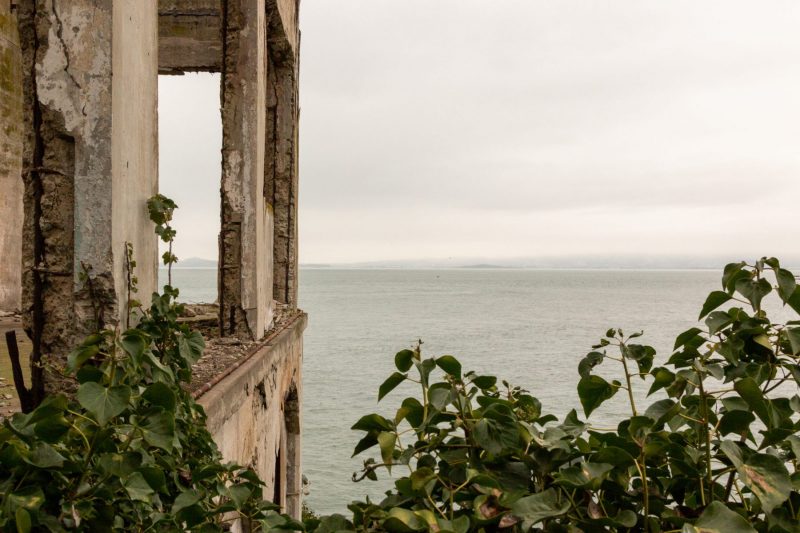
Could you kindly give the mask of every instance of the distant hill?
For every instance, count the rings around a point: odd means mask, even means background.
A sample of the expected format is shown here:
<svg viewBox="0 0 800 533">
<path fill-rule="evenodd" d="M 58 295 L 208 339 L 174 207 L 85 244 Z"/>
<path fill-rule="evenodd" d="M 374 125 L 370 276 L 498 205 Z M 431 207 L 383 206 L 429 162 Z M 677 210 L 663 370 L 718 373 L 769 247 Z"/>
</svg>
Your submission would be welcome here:
<svg viewBox="0 0 800 533">
<path fill-rule="evenodd" d="M 217 261 L 203 258 L 192 257 L 185 259 L 180 259 L 175 266 L 175 268 L 217 268 Z"/>
</svg>

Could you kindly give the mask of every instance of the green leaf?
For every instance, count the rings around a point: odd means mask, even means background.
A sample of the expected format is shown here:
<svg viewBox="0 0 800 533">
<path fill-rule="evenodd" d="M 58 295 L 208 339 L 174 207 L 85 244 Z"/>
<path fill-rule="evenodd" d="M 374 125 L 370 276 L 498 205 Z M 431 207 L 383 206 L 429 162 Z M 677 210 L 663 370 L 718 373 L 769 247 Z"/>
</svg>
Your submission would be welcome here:
<svg viewBox="0 0 800 533">
<path fill-rule="evenodd" d="M 791 347 L 792 355 L 796 355 L 800 354 L 800 328 L 787 328 L 785 331 Z"/>
<path fill-rule="evenodd" d="M 728 264 L 724 267 L 724 271 L 722 279 L 722 285 L 723 289 L 729 292 L 733 292 L 733 287 L 737 279 L 744 276 L 749 276 L 748 272 L 743 270 L 746 262 L 740 262 L 738 263 L 732 263 Z"/>
<path fill-rule="evenodd" d="M 601 377 L 596 375 L 581 378 L 577 388 L 580 400 L 587 417 L 604 402 L 614 396 L 619 388 L 609 383 Z"/>
<path fill-rule="evenodd" d="M 406 349 L 399 352 L 395 355 L 395 365 L 397 369 L 401 372 L 406 372 L 412 367 L 413 361 L 415 357 L 415 353 L 411 350 Z"/>
<path fill-rule="evenodd" d="M 139 361 L 146 348 L 146 343 L 142 335 L 137 332 L 129 331 L 122 336 L 120 343 L 125 352 L 135 361 Z"/>
<path fill-rule="evenodd" d="M 96 345 L 80 346 L 68 354 L 66 368 L 68 372 L 73 373 L 80 369 L 86 361 L 92 358 L 99 353 L 99 346 Z"/>
<path fill-rule="evenodd" d="M 758 416 L 761 421 L 769 427 L 771 427 L 770 422 L 769 411 L 767 403 L 759 387 L 752 378 L 747 377 L 738 381 L 734 384 L 734 388 L 745 401 L 753 412 Z"/>
<path fill-rule="evenodd" d="M 378 401 L 381 401 L 386 395 L 397 387 L 401 383 L 407 379 L 406 375 L 399 372 L 394 372 L 380 385 L 379 390 Z"/>
<path fill-rule="evenodd" d="M 559 503 L 558 493 L 555 489 L 551 488 L 542 492 L 521 498 L 512 504 L 512 513 L 523 520 L 523 530 L 527 530 L 537 523 L 547 518 L 561 515 L 565 513 L 571 508 L 568 499 L 563 497 Z"/>
<path fill-rule="evenodd" d="M 675 341 L 673 350 L 677 350 L 678 348 L 683 346 L 699 337 L 702 330 L 696 327 L 693 327 L 685 331 L 678 336 Z"/>
<path fill-rule="evenodd" d="M 145 424 L 141 426 L 142 434 L 145 441 L 151 445 L 162 449 L 168 452 L 172 452 L 174 437 L 174 419 L 171 414 L 164 412 L 147 417 Z"/>
<path fill-rule="evenodd" d="M 599 488 L 599 482 L 606 478 L 608 473 L 615 467 L 607 463 L 598 463 L 584 462 L 578 465 L 565 468 L 558 472 L 557 477 L 559 483 L 570 488 L 581 488 L 589 486 L 591 484 L 595 487 Z"/>
<path fill-rule="evenodd" d="M 733 318 L 726 311 L 714 311 L 707 316 L 705 323 L 709 329 L 709 334 L 713 335 L 717 333 L 732 322 Z"/>
<path fill-rule="evenodd" d="M 778 285 L 778 294 L 784 303 L 788 302 L 794 293 L 797 286 L 796 280 L 794 276 L 790 271 L 780 268 L 778 268 L 775 272 Z"/>
<path fill-rule="evenodd" d="M 480 389 L 485 390 L 490 389 L 496 385 L 497 378 L 493 376 L 477 376 L 472 379 L 472 383 Z"/>
<path fill-rule="evenodd" d="M 172 513 L 176 513 L 183 509 L 193 505 L 201 500 L 201 495 L 198 491 L 191 489 L 181 492 L 175 499 L 172 508 Z"/>
<path fill-rule="evenodd" d="M 131 500 L 147 502 L 151 501 L 154 494 L 153 490 L 140 472 L 135 472 L 120 481 Z"/>
<path fill-rule="evenodd" d="M 748 522 L 745 518 L 718 501 L 714 501 L 705 509 L 700 517 L 693 526 L 701 533 L 756 533 L 756 531 Z"/>
<path fill-rule="evenodd" d="M 723 304 L 731 300 L 732 296 L 725 292 L 721 291 L 713 291 L 708 296 L 702 307 L 698 320 L 702 319 L 712 311 L 716 309 Z"/>
<path fill-rule="evenodd" d="M 436 365 L 448 374 L 460 379 L 462 370 L 461 363 L 454 357 L 450 355 L 445 355 L 436 359 Z"/>
<path fill-rule="evenodd" d="M 588 377 L 594 367 L 602 363 L 605 356 L 605 353 L 594 351 L 587 354 L 579 363 L 578 370 L 580 377 Z"/>
<path fill-rule="evenodd" d="M 736 282 L 735 287 L 736 291 L 743 295 L 750 302 L 754 309 L 760 309 L 762 298 L 772 291 L 772 285 L 764 278 L 758 280 L 746 279 L 741 279 Z"/>
<path fill-rule="evenodd" d="M 742 480 L 760 500 L 763 510 L 768 513 L 783 503 L 789 496 L 792 490 L 792 485 L 790 476 L 783 461 L 773 455 L 765 454 L 752 454 L 737 470 Z"/>
<path fill-rule="evenodd" d="M 110 387 L 106 387 L 94 382 L 85 382 L 79 388 L 77 394 L 77 398 L 80 404 L 95 417 L 100 425 L 104 425 L 112 418 L 120 414 L 127 408 L 131 393 L 130 387 L 123 385 Z"/>
<path fill-rule="evenodd" d="M 734 410 L 725 413 L 722 417 L 719 424 L 719 432 L 724 436 L 732 433 L 739 435 L 749 430 L 750 425 L 756 418 L 750 411 Z"/>
<path fill-rule="evenodd" d="M 385 530 L 391 532 L 406 533 L 416 531 L 422 531 L 427 529 L 427 523 L 420 517 L 412 511 L 398 507 L 394 507 L 389 510 L 388 515 L 382 525 Z"/>
<path fill-rule="evenodd" d="M 29 455 L 26 459 L 27 462 L 39 468 L 45 469 L 54 467 L 59 468 L 63 466 L 64 461 L 64 457 L 48 444 L 43 442 L 37 442 L 31 446 L 32 448 Z"/>
<path fill-rule="evenodd" d="M 796 287 L 793 293 L 786 303 L 792 308 L 795 312 L 800 313 L 800 286 Z"/>
<path fill-rule="evenodd" d="M 666 368 L 659 367 L 652 370 L 651 373 L 654 378 L 654 380 L 648 392 L 648 396 L 661 389 L 670 386 L 675 378 L 675 374 Z"/>
<path fill-rule="evenodd" d="M 493 404 L 484 411 L 483 416 L 474 426 L 474 437 L 478 445 L 493 455 L 499 455 L 507 451 L 512 450 L 520 444 L 520 433 L 516 420 L 510 413 L 510 409 L 502 404 Z"/>
<path fill-rule="evenodd" d="M 394 431 L 394 426 L 390 421 L 378 414 L 370 414 L 361 417 L 351 428 L 352 430 L 373 431 Z"/>
<path fill-rule="evenodd" d="M 20 507 L 16 509 L 15 515 L 16 529 L 18 533 L 29 533 L 32 527 L 32 523 L 30 515 L 24 508 Z"/>
<path fill-rule="evenodd" d="M 163 408 L 168 411 L 174 411 L 176 404 L 176 397 L 175 393 L 170 386 L 162 382 L 157 382 L 148 386 L 142 395 L 143 398 L 152 404 Z"/>
<path fill-rule="evenodd" d="M 377 440 L 379 444 L 382 459 L 385 465 L 389 465 L 388 469 L 390 473 L 396 439 L 396 434 L 392 432 L 382 432 L 377 435 Z"/>
</svg>

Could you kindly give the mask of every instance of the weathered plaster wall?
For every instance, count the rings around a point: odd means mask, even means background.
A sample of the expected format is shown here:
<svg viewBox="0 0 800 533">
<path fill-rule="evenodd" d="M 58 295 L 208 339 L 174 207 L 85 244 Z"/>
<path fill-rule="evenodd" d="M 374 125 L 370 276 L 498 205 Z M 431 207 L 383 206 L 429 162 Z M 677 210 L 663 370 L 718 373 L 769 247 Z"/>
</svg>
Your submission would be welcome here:
<svg viewBox="0 0 800 533">
<path fill-rule="evenodd" d="M 124 241 L 130 237 L 146 256 L 156 241 L 148 222 L 145 228 L 142 198 L 155 181 L 154 127 L 156 90 L 156 3 L 150 0 L 40 0 L 17 4 L 24 73 L 25 143 L 23 153 L 25 184 L 25 219 L 23 246 L 23 306 L 34 349 L 34 358 L 59 365 L 79 337 L 97 324 L 114 324 L 124 310 L 124 295 L 117 275 L 124 256 Z M 44 379 L 45 390 L 59 390 L 72 385 L 55 373 L 44 376 L 40 367 L 32 368 L 33 389 L 38 389 Z M 147 293 L 154 285 L 155 273 L 148 265 L 139 274 L 141 291 Z M 115 90 L 119 92 L 115 106 L 113 100 Z M 119 32 L 114 47 L 114 28 Z"/>
<path fill-rule="evenodd" d="M 11 12 L 9 0 L 0 0 L 0 265 L 0 312 L 8 312 L 18 310 L 21 304 L 22 230 L 23 210 L 22 153 L 22 81 L 21 58 L 16 20 Z"/>
<path fill-rule="evenodd" d="M 112 67 L 114 73 L 112 84 L 112 217 L 111 222 L 115 288 L 120 302 L 118 308 L 122 319 L 127 315 L 127 272 L 124 248 L 126 242 L 131 243 L 136 266 L 133 273 L 138 279 L 139 299 L 146 301 L 157 287 L 158 244 L 153 234 L 153 224 L 149 220 L 146 203 L 158 190 L 157 88 L 158 76 L 158 23 L 157 0 L 115 0 L 113 18 Z"/>
<path fill-rule="evenodd" d="M 278 498 L 288 513 L 299 517 L 302 485 L 300 445 L 300 422 L 299 402 L 302 397 L 302 334 L 307 322 L 306 315 L 300 315 L 297 319 L 255 353 L 252 357 L 199 398 L 199 402 L 204 408 L 208 417 L 207 425 L 226 460 L 253 467 L 267 485 L 264 495 L 269 498 L 279 488 Z"/>
<path fill-rule="evenodd" d="M 219 265 L 220 325 L 222 334 L 237 334 L 260 338 L 272 322 L 274 312 L 271 295 L 272 279 L 272 213 L 264 197 L 264 161 L 266 109 L 266 8 L 264 0 L 228 0 L 224 5 L 225 36 L 221 94 L 223 131 L 222 152 L 220 260 Z"/>
</svg>

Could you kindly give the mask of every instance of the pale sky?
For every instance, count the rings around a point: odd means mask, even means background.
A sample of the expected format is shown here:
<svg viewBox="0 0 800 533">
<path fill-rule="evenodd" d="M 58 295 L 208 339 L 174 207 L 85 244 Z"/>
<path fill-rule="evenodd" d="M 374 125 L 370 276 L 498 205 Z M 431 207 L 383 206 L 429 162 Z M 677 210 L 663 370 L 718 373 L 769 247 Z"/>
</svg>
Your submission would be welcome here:
<svg viewBox="0 0 800 533">
<path fill-rule="evenodd" d="M 798 256 L 800 225 L 797 206 L 800 194 L 800 2 L 589 0 L 303 0 L 301 5 L 300 260 L 307 264 L 409 259 L 550 257 L 564 255 Z M 219 88 L 217 76 L 160 77 L 161 190 L 179 202 L 177 255 L 216 258 L 219 204 Z"/>
</svg>

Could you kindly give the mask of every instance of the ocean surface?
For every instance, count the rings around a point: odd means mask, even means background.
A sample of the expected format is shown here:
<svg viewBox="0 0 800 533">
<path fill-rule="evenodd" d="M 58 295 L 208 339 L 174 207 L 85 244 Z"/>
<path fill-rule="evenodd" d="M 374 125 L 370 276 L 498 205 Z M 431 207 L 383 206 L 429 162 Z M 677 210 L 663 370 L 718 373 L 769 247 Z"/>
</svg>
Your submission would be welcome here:
<svg viewBox="0 0 800 533">
<path fill-rule="evenodd" d="M 644 330 L 642 341 L 658 349 L 657 364 L 667 359 L 676 336 L 693 325 L 708 292 L 719 288 L 720 271 L 548 270 L 484 269 L 425 270 L 365 270 L 301 269 L 299 304 L 310 316 L 304 339 L 303 470 L 310 482 L 307 504 L 318 513 L 342 512 L 349 501 L 368 495 L 378 500 L 392 480 L 351 482 L 351 474 L 359 469 L 365 457 L 349 457 L 361 433 L 348 429 L 360 416 L 373 412 L 394 413 L 401 400 L 416 389 L 400 387 L 377 405 L 377 387 L 394 370 L 393 355 L 422 338 L 424 356 L 452 354 L 461 360 L 464 368 L 492 374 L 531 391 L 543 404 L 543 410 L 561 416 L 576 407 L 583 420 L 576 392 L 578 362 L 610 327 L 620 327 L 627 333 Z M 175 269 L 173 279 L 185 301 L 215 301 L 215 273 L 214 269 Z M 599 427 L 616 426 L 616 419 L 629 411 L 621 393 L 590 418 Z M 602 373 L 619 378 L 617 369 L 609 365 Z"/>
</svg>

